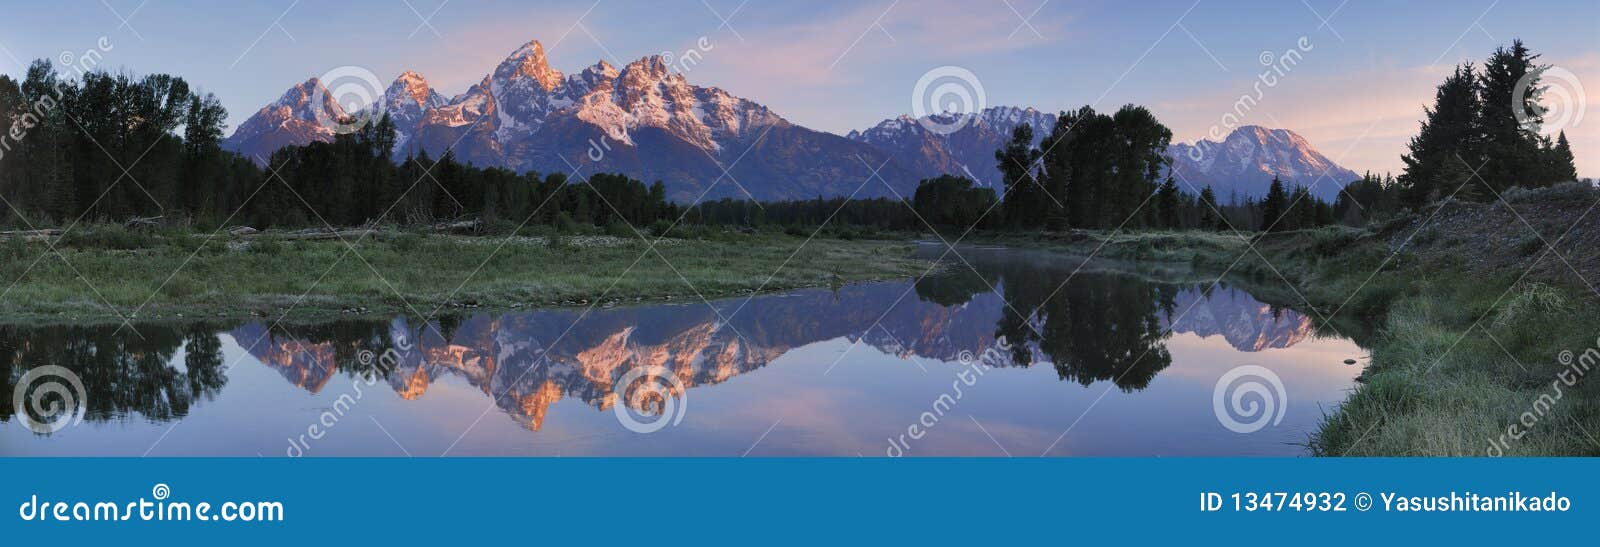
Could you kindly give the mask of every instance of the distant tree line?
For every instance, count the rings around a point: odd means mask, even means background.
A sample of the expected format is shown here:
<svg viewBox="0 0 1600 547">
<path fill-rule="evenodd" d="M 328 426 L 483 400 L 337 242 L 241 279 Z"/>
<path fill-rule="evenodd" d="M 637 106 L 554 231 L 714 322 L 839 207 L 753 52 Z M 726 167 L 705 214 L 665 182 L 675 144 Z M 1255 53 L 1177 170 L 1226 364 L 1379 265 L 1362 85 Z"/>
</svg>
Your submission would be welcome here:
<svg viewBox="0 0 1600 547">
<path fill-rule="evenodd" d="M 517 173 L 500 167 L 481 168 L 462 163 L 448 150 L 435 162 L 423 150 L 397 164 L 391 160 L 397 136 L 391 119 L 386 115 L 354 132 L 335 136 L 334 141 L 282 148 L 266 160 L 266 180 L 259 201 L 246 208 L 248 222 L 267 226 L 330 225 L 336 226 L 369 223 L 419 224 L 440 220 L 474 218 L 491 224 L 616 227 L 621 235 L 631 235 L 630 225 L 642 229 L 659 221 L 678 217 L 679 209 L 666 199 L 664 185 L 659 181 L 651 185 L 617 174 L 596 174 L 582 180 L 571 180 L 564 174 Z"/>
</svg>

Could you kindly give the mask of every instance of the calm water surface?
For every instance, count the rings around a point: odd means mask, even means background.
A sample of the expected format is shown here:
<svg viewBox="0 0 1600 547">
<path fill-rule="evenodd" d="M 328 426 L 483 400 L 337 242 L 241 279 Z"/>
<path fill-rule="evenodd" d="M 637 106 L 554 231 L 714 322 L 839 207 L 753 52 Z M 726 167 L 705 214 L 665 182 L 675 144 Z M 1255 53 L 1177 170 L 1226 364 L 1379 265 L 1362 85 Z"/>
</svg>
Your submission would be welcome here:
<svg viewBox="0 0 1600 547">
<path fill-rule="evenodd" d="M 52 364 L 70 368 L 85 386 L 83 421 L 48 434 L 35 433 L 11 404 L 0 406 L 0 456 L 89 455 L 377 456 L 796 455 L 870 456 L 1279 455 L 1298 455 L 1320 417 L 1344 399 L 1360 370 L 1341 361 L 1366 355 L 1350 340 L 1318 332 L 1312 317 L 1264 304 L 1236 286 L 1161 282 L 1150 276 L 1077 269 L 1077 262 L 1044 254 L 992 249 L 962 250 L 965 263 L 928 278 L 717 301 L 604 309 L 470 315 L 424 324 L 404 318 L 304 326 L 260 321 L 237 324 L 143 324 L 135 332 L 108 327 L 0 327 L 0 373 L 7 394 L 37 392 L 36 382 L 17 386 L 28 370 Z M 1213 405 L 1219 379 L 1244 364 L 1263 367 L 1281 380 L 1282 396 L 1267 390 L 1275 409 L 1257 431 L 1242 434 L 1225 427 Z M 1224 404 L 1263 405 L 1258 391 L 1224 390 Z M 1232 419 L 1249 425 L 1258 417 L 1235 413 Z"/>
</svg>

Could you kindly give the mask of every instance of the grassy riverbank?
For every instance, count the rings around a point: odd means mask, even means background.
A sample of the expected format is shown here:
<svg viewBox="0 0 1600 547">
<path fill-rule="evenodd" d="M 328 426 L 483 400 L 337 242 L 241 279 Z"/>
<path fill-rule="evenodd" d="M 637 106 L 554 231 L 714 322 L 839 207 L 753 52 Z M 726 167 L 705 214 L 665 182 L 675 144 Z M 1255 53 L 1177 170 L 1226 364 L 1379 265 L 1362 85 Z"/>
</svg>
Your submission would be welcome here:
<svg viewBox="0 0 1600 547">
<path fill-rule="evenodd" d="M 371 313 L 430 313 L 437 307 L 503 308 L 698 298 L 912 276 L 927 271 L 928 262 L 910 259 L 910 243 L 791 237 L 786 235 L 722 233 L 708 238 L 661 240 L 652 251 L 643 240 L 599 235 L 526 237 L 459 236 L 388 233 L 360 238 L 295 241 L 265 233 L 248 239 L 183 231 L 134 232 L 105 226 L 77 228 L 55 243 L 54 252 L 42 241 L 0 240 L 0 278 L 10 285 L 0 300 L 0 316 L 6 321 L 117 321 L 120 316 L 155 317 L 292 313 L 295 317 L 313 317 L 355 310 Z"/>
<path fill-rule="evenodd" d="M 1600 296 L 1592 282 L 1600 282 L 1600 211 L 1592 210 L 1600 195 L 1590 189 L 1556 188 L 1505 196 L 1508 203 L 1480 204 L 1453 202 L 1365 229 L 1335 227 L 1241 238 L 1233 233 L 1158 232 L 1111 235 L 1087 232 L 979 237 L 985 243 L 1051 248 L 1068 254 L 1128 260 L 1186 262 L 1209 277 L 1250 286 L 1253 295 L 1307 312 L 1321 331 L 1350 336 L 1372 351 L 1360 384 L 1343 405 L 1328 409 L 1322 425 L 1307 442 L 1313 454 L 1335 456 L 1600 455 L 1600 332 Z"/>
<path fill-rule="evenodd" d="M 1294 283 L 1299 301 L 1284 303 L 1308 308 L 1319 324 L 1355 325 L 1369 333 L 1350 333 L 1373 352 L 1361 384 L 1340 407 L 1330 410 L 1309 445 L 1314 454 L 1338 456 L 1600 455 L 1600 372 L 1587 367 L 1600 363 L 1600 301 L 1588 280 L 1597 279 L 1596 217 L 1584 221 L 1597 197 L 1587 193 L 1576 200 L 1549 195 L 1509 205 L 1451 204 L 1365 231 L 1332 229 L 1268 236 L 1257 241 L 1261 255 L 1248 254 L 1234 269 L 1266 285 Z M 1235 257 L 1208 255 L 1199 260 L 1222 268 Z"/>
<path fill-rule="evenodd" d="M 1600 298 L 1588 280 L 1600 281 L 1600 216 L 1589 216 L 1600 194 L 1565 189 L 1506 196 L 1509 204 L 1452 203 L 1364 229 L 1340 227 L 1246 237 L 1231 233 L 1174 232 L 1108 233 L 1077 231 L 1038 234 L 974 233 L 963 242 L 1041 249 L 1157 268 L 1174 267 L 1203 278 L 1248 285 L 1257 297 L 1307 312 L 1321 331 L 1350 336 L 1372 351 L 1357 389 L 1327 416 L 1307 444 L 1319 455 L 1600 455 L 1600 383 L 1591 367 L 1600 360 Z M 271 233 L 248 238 L 177 231 L 133 232 L 114 227 L 78 228 L 49 248 L 43 241 L 0 240 L 0 280 L 17 280 L 0 298 L 3 321 L 111 321 L 136 313 L 138 318 L 289 313 L 300 320 L 344 313 L 431 313 L 438 307 L 512 308 L 699 298 L 920 275 L 931 264 L 910 257 L 915 234 L 894 234 L 901 241 L 859 241 L 832 233 L 814 240 L 778 233 L 707 232 L 661 241 L 653 251 L 640 239 L 597 235 L 528 237 L 454 236 L 388 232 L 353 240 L 294 241 Z"/>
</svg>

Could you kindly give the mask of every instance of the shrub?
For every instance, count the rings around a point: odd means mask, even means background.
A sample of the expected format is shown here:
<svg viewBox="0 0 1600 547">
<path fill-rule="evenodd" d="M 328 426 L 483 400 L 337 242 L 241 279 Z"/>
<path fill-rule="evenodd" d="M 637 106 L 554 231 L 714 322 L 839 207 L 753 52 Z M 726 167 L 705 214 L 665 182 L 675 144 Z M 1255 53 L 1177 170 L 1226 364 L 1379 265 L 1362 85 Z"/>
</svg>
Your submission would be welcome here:
<svg viewBox="0 0 1600 547">
<path fill-rule="evenodd" d="M 1577 181 L 1571 181 L 1554 185 L 1549 187 L 1529 189 L 1520 187 L 1513 187 L 1502 193 L 1502 198 L 1509 203 L 1515 203 L 1541 201 L 1595 201 L 1600 195 L 1600 189 L 1596 189 L 1592 183 Z"/>
<path fill-rule="evenodd" d="M 630 226 L 621 221 L 609 223 L 606 227 L 606 234 L 611 236 L 623 238 L 637 238 L 639 233 Z"/>
<path fill-rule="evenodd" d="M 393 247 L 397 252 L 409 254 L 418 250 L 424 241 L 425 237 L 417 233 L 407 232 L 399 235 L 393 239 Z"/>
</svg>

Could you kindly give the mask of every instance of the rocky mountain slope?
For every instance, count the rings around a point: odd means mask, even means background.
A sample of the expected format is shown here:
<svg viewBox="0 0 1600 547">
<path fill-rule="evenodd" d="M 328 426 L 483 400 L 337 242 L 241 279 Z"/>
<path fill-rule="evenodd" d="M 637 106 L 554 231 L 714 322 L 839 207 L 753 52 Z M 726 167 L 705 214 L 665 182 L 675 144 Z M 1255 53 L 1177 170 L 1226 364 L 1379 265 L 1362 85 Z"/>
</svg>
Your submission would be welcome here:
<svg viewBox="0 0 1600 547">
<path fill-rule="evenodd" d="M 679 201 L 722 198 L 794 199 L 855 194 L 861 197 L 910 195 L 918 178 L 872 146 L 793 124 L 765 106 L 718 88 L 692 85 L 660 56 L 645 57 L 620 68 L 603 61 L 568 76 L 550 66 L 541 43 L 533 40 L 514 51 L 478 83 L 454 98 L 442 100 L 421 75 L 408 71 L 387 88 L 380 102 L 399 127 L 398 157 L 424 150 L 434 158 L 451 149 L 459 159 L 481 166 L 501 166 L 520 171 L 575 173 L 620 172 L 648 182 L 666 182 L 670 198 Z M 319 108 L 342 112 L 311 100 L 320 84 L 315 78 L 303 83 L 241 125 L 225 146 L 249 155 L 263 157 L 280 146 L 330 140 L 333 133 L 306 126 Z"/>
<path fill-rule="evenodd" d="M 1015 127 L 1025 124 L 1033 127 L 1036 143 L 1043 140 L 1055 124 L 1056 115 L 1029 108 L 1005 107 L 990 107 L 979 113 L 958 130 L 946 135 L 930 130 L 917 118 L 906 116 L 885 120 L 869 129 L 849 132 L 845 137 L 885 150 L 896 162 L 909 167 L 922 179 L 945 174 L 966 176 L 983 185 L 1000 189 L 1003 183 L 993 155 L 1009 139 Z M 935 126 L 947 126 L 954 123 L 955 114 L 947 114 L 924 116 Z"/>
<path fill-rule="evenodd" d="M 1167 154 L 1175 167 L 1181 189 L 1193 194 L 1209 184 L 1223 201 L 1232 195 L 1257 198 L 1264 196 L 1274 175 L 1289 185 L 1308 186 L 1316 196 L 1332 201 L 1344 185 L 1359 178 L 1358 174 L 1329 160 L 1304 138 L 1290 130 L 1243 125 L 1221 142 L 1174 143 Z M 1024 124 L 1033 126 L 1036 146 L 1049 148 L 1045 140 L 1055 124 L 1057 116 L 1029 108 L 993 107 L 986 109 L 960 130 L 945 135 L 928 130 L 921 121 L 925 119 L 935 126 L 952 120 L 952 114 L 927 116 L 921 119 L 907 116 L 886 120 L 867 130 L 850 132 L 846 137 L 884 149 L 900 164 L 910 166 L 920 178 L 949 173 L 967 176 L 997 189 L 1003 183 L 993 155 L 1009 138 L 1015 127 Z"/>
<path fill-rule="evenodd" d="M 1219 198 L 1226 200 L 1230 194 L 1254 197 L 1263 196 L 1275 175 L 1289 186 L 1303 186 L 1309 188 L 1312 194 L 1330 202 L 1335 199 L 1344 185 L 1359 179 L 1360 175 L 1335 163 L 1319 152 L 1303 137 L 1288 129 L 1271 129 L 1250 125 L 1237 128 L 1220 142 L 1203 139 L 1193 144 L 1174 144 L 1169 151 L 1180 188 L 1212 186 Z"/>
<path fill-rule="evenodd" d="M 985 109 L 949 135 L 929 130 L 924 121 L 947 124 L 955 114 L 892 118 L 842 137 L 793 124 L 766 106 L 719 88 L 693 85 L 661 56 L 644 57 L 619 68 L 603 61 L 568 75 L 551 66 L 538 40 L 520 46 L 466 92 L 448 99 L 433 89 L 422 75 L 407 70 L 383 91 L 377 104 L 398 126 L 396 158 L 423 152 L 436 158 L 448 150 L 467 163 L 546 173 L 620 172 L 647 182 L 664 181 L 671 199 L 681 202 L 720 198 L 805 199 L 820 196 L 911 197 L 919 180 L 945 174 L 968 176 L 982 185 L 999 188 L 1002 183 L 993 156 L 1019 124 L 1031 125 L 1042 142 L 1058 116 L 1029 108 L 1000 106 Z M 1178 176 L 1195 189 L 1211 184 L 1220 196 L 1263 196 L 1273 175 L 1312 189 L 1327 200 L 1358 175 L 1332 162 L 1293 131 L 1245 125 L 1223 140 L 1173 145 L 1170 152 Z M 346 113 L 315 77 L 294 86 L 239 126 L 224 146 L 262 161 L 279 147 L 332 140 L 334 133 L 323 120 L 340 120 Z"/>
</svg>

